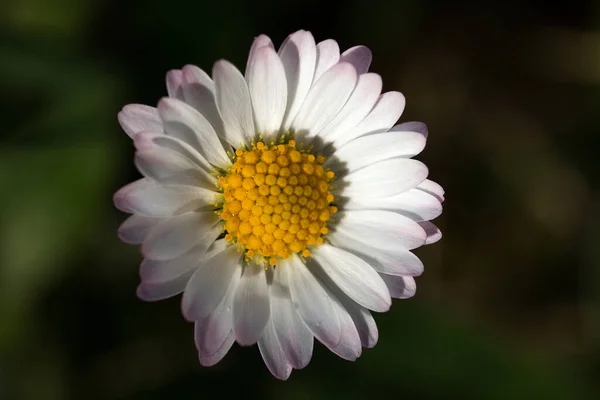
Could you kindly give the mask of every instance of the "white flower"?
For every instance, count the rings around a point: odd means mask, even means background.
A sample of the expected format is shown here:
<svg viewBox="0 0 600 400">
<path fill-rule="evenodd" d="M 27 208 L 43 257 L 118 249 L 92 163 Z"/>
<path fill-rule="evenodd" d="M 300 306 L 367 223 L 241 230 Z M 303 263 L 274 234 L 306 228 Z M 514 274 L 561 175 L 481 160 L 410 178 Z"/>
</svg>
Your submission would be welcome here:
<svg viewBox="0 0 600 400">
<path fill-rule="evenodd" d="M 399 92 L 382 92 L 381 76 L 367 72 L 371 61 L 371 50 L 360 45 L 341 53 L 334 39 L 315 44 L 311 33 L 301 30 L 289 36 L 277 52 L 266 35 L 254 39 L 244 77 L 229 61 L 216 62 L 211 77 L 197 67 L 189 66 L 167 73 L 168 98 L 160 99 L 157 108 L 134 104 L 125 106 L 118 116 L 122 127 L 132 138 L 137 149 L 134 163 L 145 177 L 122 188 L 114 196 L 116 207 L 133 215 L 118 229 L 122 241 L 141 245 L 143 256 L 138 294 L 143 300 L 155 301 L 183 293 L 182 310 L 186 319 L 195 322 L 195 338 L 201 365 L 213 365 L 222 359 L 235 341 L 244 346 L 257 343 L 268 369 L 279 379 L 288 379 L 292 369 L 306 367 L 313 353 L 313 336 L 342 358 L 355 361 L 364 347 L 374 347 L 379 336 L 371 311 L 386 312 L 393 298 L 408 298 L 415 294 L 415 276 L 422 274 L 423 264 L 409 250 L 437 241 L 442 233 L 429 221 L 442 213 L 443 188 L 426 178 L 429 172 L 423 163 L 410 159 L 424 149 L 428 130 L 423 123 L 411 122 L 393 126 L 404 110 L 405 100 Z"/>
</svg>

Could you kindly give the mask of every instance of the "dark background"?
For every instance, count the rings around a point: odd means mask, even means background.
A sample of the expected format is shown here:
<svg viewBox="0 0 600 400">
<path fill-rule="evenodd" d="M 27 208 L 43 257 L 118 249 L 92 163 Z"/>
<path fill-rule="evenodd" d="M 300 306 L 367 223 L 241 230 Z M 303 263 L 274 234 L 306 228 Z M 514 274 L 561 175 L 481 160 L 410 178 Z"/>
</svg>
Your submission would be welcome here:
<svg viewBox="0 0 600 400">
<path fill-rule="evenodd" d="M 600 399 L 600 169 L 597 164 L 600 141 L 600 4 L 595 1 L 390 1 L 358 0 L 327 4 L 320 1 L 82 0 L 9 0 L 0 6 L 0 114 L 2 121 L 0 160 L 0 399 L 184 399 L 211 396 L 275 399 L 391 397 L 405 399 Z M 440 243 L 416 250 L 427 266 L 414 299 L 394 302 L 391 312 L 376 316 L 380 332 L 379 344 L 353 363 L 343 361 L 318 344 L 311 364 L 283 383 L 270 376 L 256 348 L 234 348 L 218 366 L 204 369 L 196 360 L 192 326 L 181 318 L 178 298 L 149 305 L 136 299 L 138 249 L 118 242 L 116 229 L 126 216 L 112 208 L 112 192 L 138 176 L 132 165 L 133 147 L 115 119 L 118 111 L 126 103 L 154 104 L 165 94 L 164 73 L 191 62 L 210 72 L 214 60 L 227 57 L 242 69 L 253 37 L 265 32 L 278 44 L 290 33 L 300 28 L 311 30 L 318 41 L 334 37 L 343 49 L 362 43 L 374 50 L 372 70 L 384 76 L 384 90 L 402 90 L 408 101 L 402 121 L 420 120 L 429 124 L 429 143 L 421 158 L 430 168 L 430 177 L 446 188 L 445 212 L 437 221 L 445 235 Z"/>
</svg>

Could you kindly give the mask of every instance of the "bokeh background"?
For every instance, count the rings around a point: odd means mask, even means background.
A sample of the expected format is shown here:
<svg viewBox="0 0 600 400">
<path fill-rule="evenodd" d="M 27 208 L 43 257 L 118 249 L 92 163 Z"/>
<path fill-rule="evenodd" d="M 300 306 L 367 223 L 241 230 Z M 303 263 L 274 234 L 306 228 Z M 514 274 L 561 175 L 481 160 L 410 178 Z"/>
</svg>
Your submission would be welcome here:
<svg viewBox="0 0 600 400">
<path fill-rule="evenodd" d="M 317 0 L 266 1 L 140 0 L 9 0 L 0 6 L 0 115 L 3 121 L 0 154 L 0 399 L 184 399 L 211 396 L 274 399 L 359 398 L 382 396 L 406 399 L 600 399 L 600 139 L 600 2 L 583 0 L 543 1 L 344 0 L 331 5 Z M 117 240 L 116 229 L 126 216 L 112 207 L 112 192 L 138 176 L 132 165 L 133 147 L 115 119 L 118 111 L 126 103 L 154 104 L 165 94 L 164 73 L 192 62 L 209 71 L 215 59 L 226 58 L 243 68 L 252 37 L 265 32 L 277 43 L 299 28 L 311 30 L 317 39 L 336 38 L 342 49 L 365 43 L 374 53 L 372 69 L 384 77 L 384 90 L 402 90 L 408 101 L 402 121 L 424 120 L 431 130 L 427 149 L 419 158 L 429 165 L 432 178 L 446 188 L 445 212 L 437 221 L 445 235 L 441 242 L 416 250 L 427 266 L 414 299 L 395 302 L 391 312 L 376 316 L 380 331 L 379 344 L 353 363 L 342 361 L 318 343 L 312 363 L 283 383 L 271 377 L 255 348 L 234 348 L 218 366 L 203 369 L 197 362 L 191 325 L 181 318 L 178 298 L 148 305 L 135 298 L 140 251 Z"/>
</svg>

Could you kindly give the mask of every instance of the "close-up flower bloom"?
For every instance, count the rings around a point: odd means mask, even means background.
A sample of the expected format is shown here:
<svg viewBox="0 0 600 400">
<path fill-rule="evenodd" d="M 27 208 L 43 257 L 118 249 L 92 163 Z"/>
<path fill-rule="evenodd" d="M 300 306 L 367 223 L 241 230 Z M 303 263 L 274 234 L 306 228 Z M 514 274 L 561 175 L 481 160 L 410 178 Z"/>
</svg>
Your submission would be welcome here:
<svg viewBox="0 0 600 400">
<path fill-rule="evenodd" d="M 226 60 L 215 62 L 211 76 L 192 64 L 166 74 L 167 95 L 154 107 L 136 104 L 126 105 L 117 118 L 136 146 L 135 163 L 143 178 L 120 189 L 113 198 L 118 209 L 132 214 L 118 230 L 123 242 L 141 245 L 142 256 L 138 297 L 151 302 L 182 294 L 182 316 L 195 324 L 194 335 L 201 365 L 216 365 L 236 342 L 244 347 L 257 343 L 265 363 L 275 377 L 287 380 L 292 370 L 305 367 L 312 357 L 314 337 L 343 359 L 356 360 L 364 347 L 374 347 L 379 336 L 372 312 L 386 312 L 393 298 L 404 299 L 415 295 L 415 278 L 423 272 L 423 263 L 410 251 L 441 239 L 440 230 L 429 221 L 441 215 L 444 190 L 428 178 L 428 168 L 412 158 L 424 149 L 428 132 L 423 122 L 396 123 L 405 108 L 404 95 L 394 91 L 382 93 L 382 77 L 369 71 L 372 55 L 366 46 L 355 46 L 341 53 L 336 41 L 329 39 L 316 44 L 310 32 L 298 31 L 289 36 L 277 51 L 269 38 L 261 34 L 252 44 L 244 74 Z"/>
</svg>

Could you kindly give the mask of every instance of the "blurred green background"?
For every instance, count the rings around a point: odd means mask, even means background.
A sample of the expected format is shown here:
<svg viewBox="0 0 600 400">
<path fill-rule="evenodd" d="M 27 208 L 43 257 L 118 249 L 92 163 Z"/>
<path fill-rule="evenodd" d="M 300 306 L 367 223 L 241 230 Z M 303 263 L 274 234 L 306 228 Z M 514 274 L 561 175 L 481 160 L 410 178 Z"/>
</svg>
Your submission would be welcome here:
<svg viewBox="0 0 600 400">
<path fill-rule="evenodd" d="M 0 113 L 3 122 L 0 159 L 0 399 L 171 399 L 254 396 L 263 399 L 362 398 L 384 396 L 406 399 L 600 399 L 600 139 L 600 3 L 596 1 L 520 1 L 348 0 L 329 5 L 317 0 L 207 2 L 199 0 L 9 0 L 0 6 Z M 126 216 L 112 208 L 112 192 L 138 176 L 132 165 L 133 145 L 117 124 L 116 113 L 127 103 L 155 104 L 165 93 L 164 72 L 191 62 L 208 71 L 218 58 L 227 58 L 242 68 L 253 37 L 265 32 L 277 43 L 299 28 L 311 30 L 317 39 L 335 38 L 343 49 L 360 43 L 374 50 L 372 70 L 384 76 L 384 90 L 401 90 L 408 98 L 403 121 L 424 120 L 430 128 L 428 147 L 420 157 L 430 168 L 432 178 L 446 188 L 445 212 L 437 221 L 446 236 L 436 245 L 417 249 L 426 266 L 415 299 L 396 301 L 390 313 L 377 315 L 380 343 L 354 363 L 343 361 L 318 344 L 311 364 L 284 383 L 275 380 L 265 368 L 256 348 L 235 348 L 214 368 L 202 368 L 196 360 L 192 327 L 180 315 L 179 298 L 147 305 L 136 298 L 138 249 L 118 242 L 116 229 Z"/>
</svg>

